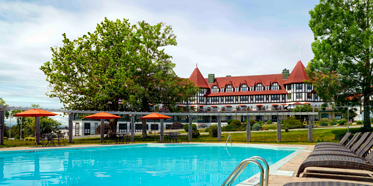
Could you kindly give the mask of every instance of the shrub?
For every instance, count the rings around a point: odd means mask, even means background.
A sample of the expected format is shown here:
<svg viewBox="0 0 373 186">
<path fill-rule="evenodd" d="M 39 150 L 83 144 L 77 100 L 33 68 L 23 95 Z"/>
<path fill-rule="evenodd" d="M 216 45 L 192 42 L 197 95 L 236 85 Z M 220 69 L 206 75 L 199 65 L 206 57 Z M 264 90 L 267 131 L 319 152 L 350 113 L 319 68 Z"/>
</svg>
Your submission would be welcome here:
<svg viewBox="0 0 373 186">
<path fill-rule="evenodd" d="M 277 124 L 265 124 L 267 125 L 262 125 L 263 130 L 264 130 L 275 129 L 273 130 L 277 129 Z"/>
<path fill-rule="evenodd" d="M 33 137 L 27 137 L 23 139 L 26 141 L 34 141 L 36 139 Z"/>
<path fill-rule="evenodd" d="M 267 120 L 266 123 L 267 124 L 272 124 L 272 121 L 271 120 Z"/>
<path fill-rule="evenodd" d="M 354 122 L 359 125 L 364 123 L 362 122 L 364 121 L 358 121 L 360 120 Z"/>
<path fill-rule="evenodd" d="M 257 131 L 262 129 L 262 127 L 259 123 L 255 123 L 252 128 L 253 131 Z"/>
<path fill-rule="evenodd" d="M 329 125 L 332 126 L 337 125 L 337 120 L 334 118 L 333 118 L 329 120 Z"/>
<path fill-rule="evenodd" d="M 183 129 L 184 125 L 179 122 L 174 122 L 170 127 L 170 129 Z"/>
<path fill-rule="evenodd" d="M 314 121 L 314 125 L 315 127 L 320 126 L 320 121 Z"/>
<path fill-rule="evenodd" d="M 321 126 L 328 126 L 328 124 L 329 120 L 327 118 L 323 118 L 322 120 L 321 118 L 320 125 Z"/>
<path fill-rule="evenodd" d="M 264 121 L 259 121 L 258 123 L 261 125 L 262 125 L 266 122 Z"/>
<path fill-rule="evenodd" d="M 209 128 L 209 135 L 212 137 L 217 137 L 218 131 L 218 126 L 216 125 L 211 125 Z"/>
<path fill-rule="evenodd" d="M 252 126 L 257 122 L 255 120 L 250 119 L 250 125 Z"/>
<path fill-rule="evenodd" d="M 234 119 L 231 119 L 227 121 L 228 126 L 233 120 Z"/>
<path fill-rule="evenodd" d="M 185 124 L 187 125 L 184 125 L 184 129 L 187 133 L 189 129 L 189 124 Z M 196 124 L 192 124 L 192 130 L 198 130 L 197 129 L 197 125 Z M 192 131 L 192 132 L 193 132 L 194 131 Z"/>
<path fill-rule="evenodd" d="M 232 125 L 238 128 L 241 126 L 241 122 L 238 120 L 232 120 L 230 124 L 227 125 Z"/>
<path fill-rule="evenodd" d="M 200 134 L 198 130 L 192 130 L 192 137 L 195 138 L 199 136 L 200 136 Z"/>
<path fill-rule="evenodd" d="M 209 132 L 209 128 L 207 128 L 206 127 L 205 132 Z"/>
<path fill-rule="evenodd" d="M 280 120 L 280 124 L 283 124 L 284 122 L 284 120 Z"/>
<path fill-rule="evenodd" d="M 222 127 L 222 131 L 236 131 L 238 128 L 233 125 L 227 125 Z"/>
<path fill-rule="evenodd" d="M 348 122 L 347 121 L 346 119 L 342 119 L 337 121 L 339 125 L 344 125 Z"/>
<path fill-rule="evenodd" d="M 298 128 L 302 127 L 302 123 L 293 116 L 291 117 L 287 117 L 289 118 L 285 119 L 284 123 L 284 127 L 285 129 L 287 128 L 289 129 Z"/>
</svg>

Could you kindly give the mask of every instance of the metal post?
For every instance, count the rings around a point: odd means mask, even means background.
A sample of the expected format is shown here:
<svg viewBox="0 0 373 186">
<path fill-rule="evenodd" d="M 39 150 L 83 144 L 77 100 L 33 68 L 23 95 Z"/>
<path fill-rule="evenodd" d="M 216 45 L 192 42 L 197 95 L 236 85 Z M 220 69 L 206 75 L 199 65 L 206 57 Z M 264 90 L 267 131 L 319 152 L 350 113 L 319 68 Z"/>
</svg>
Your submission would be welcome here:
<svg viewBox="0 0 373 186">
<path fill-rule="evenodd" d="M 20 120 L 21 124 L 20 122 L 20 139 L 22 139 L 22 129 L 23 117 L 21 117 Z"/>
<path fill-rule="evenodd" d="M 347 119 L 348 127 L 348 131 L 346 132 L 349 132 L 349 107 L 347 105 Z"/>
<path fill-rule="evenodd" d="M 100 140 L 101 138 L 101 143 L 104 143 L 104 119 L 101 119 L 101 126 L 100 131 L 101 137 Z"/>
<path fill-rule="evenodd" d="M 9 138 L 11 138 L 11 130 L 12 126 L 11 121 L 12 116 L 11 114 L 9 118 L 10 120 L 10 125 L 9 134 Z"/>
<path fill-rule="evenodd" d="M 35 128 L 36 126 L 35 133 L 36 133 L 35 138 L 36 145 L 39 145 L 40 135 L 40 117 L 36 117 L 35 120 Z"/>
<path fill-rule="evenodd" d="M 70 113 L 69 116 L 69 129 L 68 133 L 69 137 L 69 143 L 73 143 L 73 123 L 74 113 Z"/>
<path fill-rule="evenodd" d="M 218 141 L 221 141 L 221 116 L 220 115 L 217 117 L 218 121 L 218 129 L 217 133 Z"/>
<path fill-rule="evenodd" d="M 161 124 L 160 129 L 160 142 L 163 143 L 164 139 L 164 119 L 161 119 L 160 122 L 160 126 Z"/>
<path fill-rule="evenodd" d="M 1 126 L 0 131 L 0 139 L 1 137 L 0 141 L 1 145 L 4 145 L 4 138 L 5 124 L 5 120 L 4 122 L 5 118 L 5 111 L 0 111 L 0 128 Z"/>
<path fill-rule="evenodd" d="M 192 117 L 194 116 L 190 115 L 189 116 L 189 127 L 188 131 L 189 141 L 192 141 Z"/>
<path fill-rule="evenodd" d="M 246 134 L 246 141 L 249 142 L 251 141 L 251 126 L 250 119 L 250 115 L 247 115 L 247 119 Z"/>
<path fill-rule="evenodd" d="M 134 125 L 135 119 L 134 120 L 135 115 L 133 114 L 131 114 L 131 142 L 134 142 L 135 140 L 134 141 L 135 137 L 135 125 L 134 127 L 135 123 Z"/>
<path fill-rule="evenodd" d="M 280 118 L 278 114 L 277 115 L 277 143 L 280 143 L 281 141 L 281 127 Z"/>
<path fill-rule="evenodd" d="M 309 116 L 308 131 L 308 139 L 311 143 L 313 141 L 312 138 L 312 120 L 311 116 Z"/>
</svg>

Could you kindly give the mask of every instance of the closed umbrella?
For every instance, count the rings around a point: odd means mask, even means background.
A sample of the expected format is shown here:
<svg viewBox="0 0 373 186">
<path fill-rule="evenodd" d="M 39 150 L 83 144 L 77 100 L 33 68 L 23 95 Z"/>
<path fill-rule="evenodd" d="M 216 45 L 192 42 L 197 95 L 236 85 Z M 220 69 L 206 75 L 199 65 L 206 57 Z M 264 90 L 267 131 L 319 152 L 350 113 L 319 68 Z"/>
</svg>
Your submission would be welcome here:
<svg viewBox="0 0 373 186">
<path fill-rule="evenodd" d="M 115 115 L 104 112 L 99 112 L 101 113 L 98 113 L 84 117 L 84 118 L 91 119 L 101 119 L 101 126 L 100 130 L 101 136 L 101 143 L 104 143 L 104 119 L 117 119 L 122 118 L 122 117 Z"/>
<path fill-rule="evenodd" d="M 40 123 L 38 119 L 37 119 L 38 117 L 47 116 L 55 116 L 59 114 L 57 114 L 43 110 L 35 108 L 22 112 L 18 113 L 13 116 L 18 117 L 35 117 L 35 141 L 37 146 L 39 144 L 40 136 Z"/>
<path fill-rule="evenodd" d="M 156 113 L 152 113 L 152 114 L 147 115 L 140 118 L 138 119 L 152 119 L 154 120 L 154 124 L 155 124 L 155 120 L 160 119 L 170 119 L 171 117 L 164 115 Z M 163 129 L 163 125 L 161 125 L 161 129 Z M 161 130 L 162 135 L 163 134 L 163 130 Z M 155 135 L 154 133 L 154 137 L 155 139 Z"/>
</svg>

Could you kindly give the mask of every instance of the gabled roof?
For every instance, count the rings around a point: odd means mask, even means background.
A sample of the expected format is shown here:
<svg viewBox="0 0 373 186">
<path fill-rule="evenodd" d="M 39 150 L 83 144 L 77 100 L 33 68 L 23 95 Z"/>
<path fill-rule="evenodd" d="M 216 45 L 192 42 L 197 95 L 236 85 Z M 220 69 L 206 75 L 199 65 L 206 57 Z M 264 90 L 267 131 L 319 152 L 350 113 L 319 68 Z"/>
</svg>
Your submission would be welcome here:
<svg viewBox="0 0 373 186">
<path fill-rule="evenodd" d="M 306 73 L 305 68 L 301 61 L 299 60 L 296 65 L 292 71 L 290 75 L 285 81 L 283 84 L 300 83 L 304 83 L 305 80 L 309 80 Z"/>
<path fill-rule="evenodd" d="M 189 78 L 189 80 L 195 83 L 195 86 L 202 88 L 209 88 L 209 87 L 205 79 L 199 70 L 197 66 Z"/>
</svg>

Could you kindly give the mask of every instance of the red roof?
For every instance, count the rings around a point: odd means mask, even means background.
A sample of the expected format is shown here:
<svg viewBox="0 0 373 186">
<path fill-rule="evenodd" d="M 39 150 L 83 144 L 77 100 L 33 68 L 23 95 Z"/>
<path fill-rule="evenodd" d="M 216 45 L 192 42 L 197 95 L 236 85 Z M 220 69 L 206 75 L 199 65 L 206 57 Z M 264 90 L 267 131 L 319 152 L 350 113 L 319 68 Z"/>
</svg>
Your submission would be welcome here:
<svg viewBox="0 0 373 186">
<path fill-rule="evenodd" d="M 195 86 L 202 88 L 209 88 L 209 87 L 205 79 L 199 70 L 197 66 L 189 78 L 189 80 L 195 83 Z"/>
<path fill-rule="evenodd" d="M 232 87 L 239 87 L 245 83 L 248 87 L 252 87 L 258 85 L 256 84 L 261 84 L 264 86 L 268 86 L 275 82 L 279 84 L 282 88 L 283 86 L 282 74 L 271 74 L 269 75 L 262 75 L 244 76 L 224 77 L 215 77 L 215 79 L 214 83 L 212 83 L 208 84 L 211 89 L 215 84 L 219 88 L 224 88 L 228 85 L 232 85 Z M 205 78 L 206 81 L 208 81 L 208 78 Z"/>
<path fill-rule="evenodd" d="M 268 94 L 266 95 L 279 94 L 287 94 L 287 91 L 284 89 L 280 90 L 276 90 L 264 91 L 253 91 L 235 92 L 216 92 L 205 95 L 208 97 L 221 96 L 233 96 L 250 95 L 263 95 Z"/>
<path fill-rule="evenodd" d="M 309 80 L 306 73 L 305 68 L 301 61 L 299 60 L 294 68 L 291 73 L 289 77 L 285 80 L 284 84 L 299 83 L 304 83 L 305 80 Z"/>
</svg>

